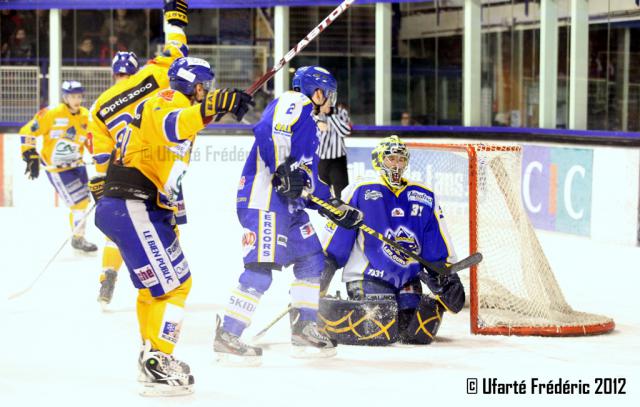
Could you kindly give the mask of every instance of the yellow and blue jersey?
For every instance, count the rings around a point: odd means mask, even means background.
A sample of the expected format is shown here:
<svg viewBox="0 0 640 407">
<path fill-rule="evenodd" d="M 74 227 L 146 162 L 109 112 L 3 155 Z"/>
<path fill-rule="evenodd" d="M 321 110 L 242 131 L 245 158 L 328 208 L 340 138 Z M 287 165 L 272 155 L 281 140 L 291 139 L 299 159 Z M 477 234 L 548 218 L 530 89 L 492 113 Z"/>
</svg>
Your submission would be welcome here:
<svg viewBox="0 0 640 407">
<path fill-rule="evenodd" d="M 186 37 L 183 31 L 179 27 L 169 26 L 166 43 L 163 54 L 150 61 L 135 74 L 127 79 L 117 83 L 100 95 L 90 110 L 89 133 L 92 140 L 93 151 L 91 151 L 96 162 L 96 169 L 99 174 L 106 174 L 109 156 L 121 141 L 125 127 L 133 120 L 140 105 L 146 100 L 155 95 L 161 90 L 169 87 L 169 79 L 167 73 L 170 66 L 176 59 L 187 56 L 188 52 Z"/>
<path fill-rule="evenodd" d="M 401 188 L 393 190 L 381 178 L 363 180 L 350 184 L 342 193 L 343 200 L 350 205 L 363 211 L 365 224 L 430 262 L 445 261 L 451 263 L 456 261 L 456 255 L 446 227 L 444 216 L 433 192 L 421 184 L 408 182 Z M 343 282 L 366 280 L 381 280 L 399 289 L 416 277 L 422 268 L 419 263 L 374 237 L 359 230 L 350 230 L 339 227 L 329 221 L 325 226 L 325 235 L 322 242 L 325 253 L 336 261 L 339 267 L 344 267 Z"/>
<path fill-rule="evenodd" d="M 248 208 L 283 213 L 290 213 L 304 208 L 307 204 L 301 199 L 291 201 L 277 194 L 272 184 L 272 179 L 277 167 L 291 157 L 307 174 L 311 192 L 322 199 L 329 198 L 329 190 L 327 185 L 319 180 L 317 168 L 319 160 L 317 152 L 319 144 L 317 125 L 312 115 L 313 105 L 310 99 L 300 92 L 288 91 L 270 103 L 265 110 L 261 119 L 253 129 L 255 140 L 244 167 L 238 188 L 237 199 L 237 208 Z"/>
<path fill-rule="evenodd" d="M 42 109 L 26 124 L 20 130 L 21 140 L 23 152 L 36 146 L 37 137 L 42 137 L 42 148 L 39 152 L 41 160 L 48 172 L 58 172 L 84 165 L 82 158 L 85 147 L 89 142 L 87 134 L 88 119 L 89 111 L 82 106 L 76 114 L 72 113 L 66 104 L 61 103 L 55 107 Z"/>
<path fill-rule="evenodd" d="M 201 105 L 197 104 L 192 105 L 191 100 L 181 93 L 170 89 L 165 89 L 155 96 L 144 101 L 139 107 L 139 116 L 124 129 L 118 156 L 124 166 L 136 168 L 144 174 L 157 187 L 159 192 L 167 198 L 160 197 L 158 203 L 164 207 L 168 207 L 162 202 L 174 201 L 180 191 L 182 178 L 186 172 L 190 159 L 193 143 L 197 132 L 205 127 L 200 111 Z"/>
</svg>

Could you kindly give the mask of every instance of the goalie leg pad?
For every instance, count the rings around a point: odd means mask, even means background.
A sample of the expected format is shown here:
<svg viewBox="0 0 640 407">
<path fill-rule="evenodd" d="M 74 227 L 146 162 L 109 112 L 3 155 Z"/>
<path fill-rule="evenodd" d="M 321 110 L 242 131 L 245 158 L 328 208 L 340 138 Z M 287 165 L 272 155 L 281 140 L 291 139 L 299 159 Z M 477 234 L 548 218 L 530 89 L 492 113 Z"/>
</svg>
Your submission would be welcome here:
<svg viewBox="0 0 640 407">
<path fill-rule="evenodd" d="M 433 298 L 423 295 L 418 306 L 413 313 L 405 312 L 405 317 L 408 317 L 408 325 L 400 334 L 402 343 L 415 344 L 431 344 L 438 331 L 442 321 L 443 314 L 445 310 L 441 304 Z"/>
<path fill-rule="evenodd" d="M 325 330 L 329 336 L 340 344 L 368 346 L 384 346 L 389 345 L 399 340 L 397 321 L 398 311 L 395 299 L 386 299 L 374 300 L 370 299 L 358 300 L 347 300 L 325 297 L 320 300 L 318 323 L 321 329 Z"/>
</svg>

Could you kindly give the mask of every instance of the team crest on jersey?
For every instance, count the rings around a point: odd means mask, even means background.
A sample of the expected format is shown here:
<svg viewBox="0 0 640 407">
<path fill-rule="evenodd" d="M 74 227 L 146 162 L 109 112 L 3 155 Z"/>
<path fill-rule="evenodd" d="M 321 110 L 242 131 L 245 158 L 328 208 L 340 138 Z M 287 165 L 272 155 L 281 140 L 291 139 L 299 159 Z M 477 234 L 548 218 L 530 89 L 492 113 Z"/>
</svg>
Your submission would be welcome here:
<svg viewBox="0 0 640 407">
<path fill-rule="evenodd" d="M 245 186 L 246 182 L 246 180 L 245 176 L 242 176 L 240 179 L 238 186 L 238 190 L 243 190 Z"/>
<path fill-rule="evenodd" d="M 394 231 L 388 229 L 384 236 L 394 241 L 411 252 L 416 253 L 420 253 L 420 246 L 414 234 L 408 229 L 402 226 Z M 383 244 L 383 251 L 388 258 L 402 266 L 409 266 L 414 260 L 388 244 Z"/>
<path fill-rule="evenodd" d="M 433 207 L 433 198 L 427 194 L 423 192 L 413 190 L 408 192 L 407 197 L 408 200 L 422 203 L 430 207 Z"/>
<path fill-rule="evenodd" d="M 404 217 L 405 215 L 404 209 L 398 208 L 397 207 L 392 210 L 391 215 L 393 217 Z"/>
<path fill-rule="evenodd" d="M 251 251 L 255 249 L 255 245 L 257 238 L 256 233 L 244 227 L 244 233 L 242 237 L 242 243 L 243 257 L 246 257 Z"/>
<path fill-rule="evenodd" d="M 383 194 L 379 191 L 375 190 L 371 190 L 367 189 L 365 192 L 365 200 L 374 200 L 374 201 L 383 197 Z"/>
</svg>

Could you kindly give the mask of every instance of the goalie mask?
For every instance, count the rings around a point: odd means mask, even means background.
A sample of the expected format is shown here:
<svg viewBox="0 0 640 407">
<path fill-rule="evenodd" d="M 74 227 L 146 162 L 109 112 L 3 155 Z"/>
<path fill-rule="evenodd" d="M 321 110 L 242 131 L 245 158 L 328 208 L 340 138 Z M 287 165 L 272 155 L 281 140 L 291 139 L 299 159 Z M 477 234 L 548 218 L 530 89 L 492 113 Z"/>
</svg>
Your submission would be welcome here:
<svg viewBox="0 0 640 407">
<path fill-rule="evenodd" d="M 406 145 L 397 135 L 393 135 L 383 139 L 372 152 L 372 164 L 375 171 L 377 171 L 387 184 L 393 188 L 398 188 L 402 186 L 403 182 L 402 177 L 408 165 L 410 154 Z"/>
</svg>

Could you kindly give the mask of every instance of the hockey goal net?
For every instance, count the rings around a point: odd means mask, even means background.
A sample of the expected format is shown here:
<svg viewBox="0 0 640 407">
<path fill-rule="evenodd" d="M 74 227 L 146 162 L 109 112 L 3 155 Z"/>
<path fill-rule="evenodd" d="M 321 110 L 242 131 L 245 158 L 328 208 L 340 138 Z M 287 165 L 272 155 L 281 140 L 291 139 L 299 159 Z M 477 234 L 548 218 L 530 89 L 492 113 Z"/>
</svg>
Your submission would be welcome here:
<svg viewBox="0 0 640 407">
<path fill-rule="evenodd" d="M 480 264 L 461 274 L 466 286 L 470 304 L 471 332 L 479 334 L 564 336 L 606 333 L 614 328 L 614 320 L 605 316 L 575 311 L 566 302 L 521 202 L 520 186 L 521 162 L 521 147 L 514 145 L 408 143 L 412 150 L 408 177 L 420 180 L 433 189 L 446 217 L 448 229 L 459 259 L 473 252 L 481 252 L 485 258 Z"/>
</svg>

